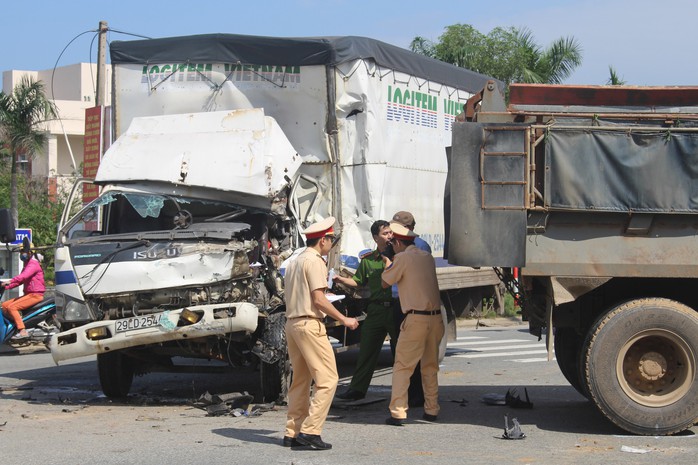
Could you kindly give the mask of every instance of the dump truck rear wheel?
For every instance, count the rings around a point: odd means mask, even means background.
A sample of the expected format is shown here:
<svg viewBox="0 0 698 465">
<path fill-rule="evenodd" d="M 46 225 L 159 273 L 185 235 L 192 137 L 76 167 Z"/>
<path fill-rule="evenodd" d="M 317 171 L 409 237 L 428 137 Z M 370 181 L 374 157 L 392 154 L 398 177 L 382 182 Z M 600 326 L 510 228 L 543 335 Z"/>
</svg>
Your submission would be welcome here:
<svg viewBox="0 0 698 465">
<path fill-rule="evenodd" d="M 585 339 L 577 333 L 573 328 L 556 328 L 554 336 L 554 349 L 557 363 L 563 375 L 575 390 L 585 397 L 589 398 L 590 396 L 584 386 L 584 382 L 582 366 L 582 347 Z"/>
<path fill-rule="evenodd" d="M 113 398 L 123 398 L 127 396 L 130 390 L 134 376 L 134 362 L 132 358 L 117 351 L 112 352 L 108 352 L 97 355 L 97 361 L 99 377 L 103 393 L 108 397 Z"/>
<path fill-rule="evenodd" d="M 286 403 L 291 379 L 291 367 L 287 352 L 285 329 L 286 318 L 283 312 L 271 314 L 267 317 L 261 339 L 270 345 L 279 349 L 283 354 L 278 361 L 271 363 L 261 362 L 260 367 L 260 381 L 263 401 L 268 402 L 273 402 Z"/>
<path fill-rule="evenodd" d="M 660 298 L 646 298 L 627 302 L 616 307 L 596 321 L 587 339 L 588 348 L 584 362 L 586 382 L 589 387 L 593 401 L 603 414 L 615 424 L 632 433 L 647 435 L 665 435 L 679 432 L 691 427 L 698 419 L 698 381 L 696 377 L 698 350 L 698 314 L 690 308 L 672 300 Z"/>
</svg>

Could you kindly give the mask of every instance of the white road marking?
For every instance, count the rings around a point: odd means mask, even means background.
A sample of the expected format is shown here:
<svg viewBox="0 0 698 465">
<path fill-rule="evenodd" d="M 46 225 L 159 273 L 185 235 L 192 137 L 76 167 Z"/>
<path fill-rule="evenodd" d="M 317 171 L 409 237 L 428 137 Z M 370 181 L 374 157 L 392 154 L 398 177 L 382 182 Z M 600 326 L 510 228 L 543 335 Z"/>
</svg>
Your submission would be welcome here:
<svg viewBox="0 0 698 465">
<path fill-rule="evenodd" d="M 502 356 L 523 355 L 532 355 L 545 354 L 548 352 L 545 349 L 541 350 L 520 351 L 508 352 L 484 353 L 476 353 L 462 354 L 450 355 L 450 357 L 461 358 L 477 358 L 498 357 Z"/>
<path fill-rule="evenodd" d="M 509 362 L 520 363 L 541 362 L 548 362 L 548 361 L 547 357 L 542 357 L 540 358 L 534 358 L 520 359 L 516 359 L 506 360 Z M 551 361 L 556 361 L 556 360 L 555 356 Z"/>
<path fill-rule="evenodd" d="M 525 340 L 523 339 L 506 339 L 502 340 L 497 340 L 479 341 L 457 342 L 449 343 L 448 347 L 455 346 L 473 345 L 476 344 L 478 345 L 483 344 L 498 344 L 502 343 L 521 342 L 530 342 L 530 339 Z"/>
</svg>

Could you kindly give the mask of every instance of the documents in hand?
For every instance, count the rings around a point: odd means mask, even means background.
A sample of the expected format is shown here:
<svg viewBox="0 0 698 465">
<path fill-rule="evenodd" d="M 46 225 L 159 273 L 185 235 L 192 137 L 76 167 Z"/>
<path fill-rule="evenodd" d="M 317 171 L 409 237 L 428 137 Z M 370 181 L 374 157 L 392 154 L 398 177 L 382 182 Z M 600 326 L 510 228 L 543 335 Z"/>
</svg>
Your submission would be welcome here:
<svg viewBox="0 0 698 465">
<path fill-rule="evenodd" d="M 327 299 L 332 303 L 343 299 L 347 296 L 344 295 L 328 294 L 326 294 Z"/>
</svg>

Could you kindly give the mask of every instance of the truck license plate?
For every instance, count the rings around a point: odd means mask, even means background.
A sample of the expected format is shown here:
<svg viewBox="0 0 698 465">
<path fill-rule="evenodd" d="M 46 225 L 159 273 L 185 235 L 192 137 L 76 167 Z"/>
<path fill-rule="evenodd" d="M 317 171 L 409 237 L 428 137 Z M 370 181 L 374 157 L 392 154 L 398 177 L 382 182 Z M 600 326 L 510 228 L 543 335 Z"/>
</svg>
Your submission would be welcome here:
<svg viewBox="0 0 698 465">
<path fill-rule="evenodd" d="M 117 333 L 148 328 L 156 326 L 160 323 L 161 314 L 156 314 L 152 315 L 147 315 L 118 320 L 116 322 L 115 330 Z"/>
</svg>

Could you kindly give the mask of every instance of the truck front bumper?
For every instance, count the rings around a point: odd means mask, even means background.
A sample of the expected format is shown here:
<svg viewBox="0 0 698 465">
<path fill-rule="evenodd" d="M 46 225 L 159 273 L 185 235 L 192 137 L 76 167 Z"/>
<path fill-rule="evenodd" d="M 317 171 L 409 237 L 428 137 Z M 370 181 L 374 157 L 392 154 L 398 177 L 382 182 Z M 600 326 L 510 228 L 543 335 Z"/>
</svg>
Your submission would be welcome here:
<svg viewBox="0 0 698 465">
<path fill-rule="evenodd" d="M 227 303 L 194 306 L 150 315 L 114 320 L 105 320 L 91 323 L 54 335 L 51 339 L 49 345 L 53 359 L 57 363 L 64 360 L 122 349 L 176 340 L 191 339 L 213 336 L 220 336 L 235 332 L 255 332 L 258 322 L 258 307 L 249 303 Z"/>
</svg>

